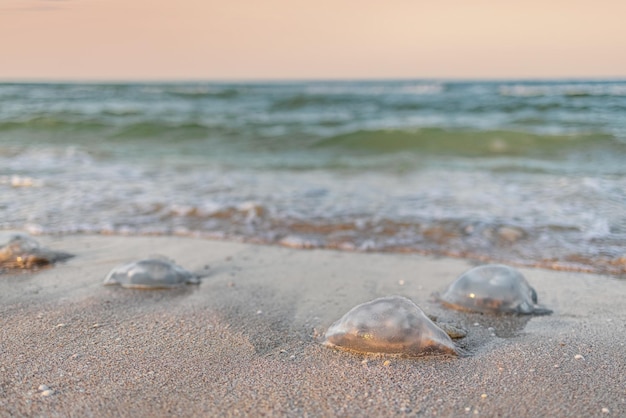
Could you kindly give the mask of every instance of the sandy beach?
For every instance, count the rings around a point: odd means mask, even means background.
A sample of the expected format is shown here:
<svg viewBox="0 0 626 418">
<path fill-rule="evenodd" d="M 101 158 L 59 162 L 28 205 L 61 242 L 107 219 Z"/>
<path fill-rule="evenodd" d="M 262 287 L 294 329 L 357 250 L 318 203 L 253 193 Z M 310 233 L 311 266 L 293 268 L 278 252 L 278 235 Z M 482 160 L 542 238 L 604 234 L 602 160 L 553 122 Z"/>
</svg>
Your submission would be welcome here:
<svg viewBox="0 0 626 418">
<path fill-rule="evenodd" d="M 433 295 L 473 265 L 465 260 L 410 255 L 306 250 L 174 237 L 76 236 L 37 236 L 45 246 L 77 255 L 68 261 L 33 273 L 3 274 L 0 281 L 0 416 L 82 417 L 87 416 L 473 416 L 626 416 L 626 281 L 609 277 L 534 269 L 520 269 L 537 291 L 540 304 L 555 310 L 551 316 L 494 316 L 447 311 L 431 300 Z M 326 348 L 318 341 L 330 324 L 359 303 L 390 294 L 410 297 L 427 313 L 464 326 L 469 335 L 457 343 L 471 354 L 467 357 L 402 359 L 358 355 Z M 191 271 L 209 271 L 201 284 L 180 290 L 144 291 L 101 286 L 105 275 L 115 266 L 154 254 L 165 255 Z"/>
</svg>

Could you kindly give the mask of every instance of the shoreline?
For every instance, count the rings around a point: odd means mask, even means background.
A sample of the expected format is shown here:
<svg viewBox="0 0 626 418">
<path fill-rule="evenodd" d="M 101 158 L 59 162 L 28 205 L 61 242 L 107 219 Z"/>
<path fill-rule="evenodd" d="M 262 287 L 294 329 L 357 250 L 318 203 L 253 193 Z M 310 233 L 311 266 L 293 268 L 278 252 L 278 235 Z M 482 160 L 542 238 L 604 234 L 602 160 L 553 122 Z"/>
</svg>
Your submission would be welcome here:
<svg viewBox="0 0 626 418">
<path fill-rule="evenodd" d="M 618 279 L 626 279 L 626 255 L 618 258 L 599 257 L 595 259 L 581 255 L 574 255 L 561 259 L 548 259 L 523 261 L 520 256 L 507 258 L 500 255 L 490 255 L 485 251 L 473 252 L 469 250 L 453 249 L 445 249 L 443 244 L 438 249 L 412 246 L 385 246 L 378 248 L 360 248 L 350 242 L 334 241 L 325 242 L 321 239 L 289 234 L 278 240 L 265 240 L 257 236 L 229 235 L 205 231 L 201 232 L 180 232 L 175 231 L 165 232 L 134 232 L 130 233 L 111 231 L 91 232 L 83 231 L 70 233 L 58 232 L 43 232 L 37 229 L 27 229 L 23 231 L 10 229 L 0 231 L 0 243 L 4 243 L 14 233 L 24 233 L 36 237 L 92 236 L 113 237 L 146 237 L 175 238 L 232 243 L 294 249 L 299 250 L 316 250 L 333 251 L 360 254 L 409 254 L 427 257 L 456 259 L 478 264 L 504 264 L 518 268 L 542 269 L 552 271 L 558 271 L 596 275 L 612 277 Z M 506 246 L 515 243 L 516 239 L 506 238 L 509 228 L 504 228 L 505 232 L 499 243 Z"/>
<path fill-rule="evenodd" d="M 626 326 L 626 281 L 606 276 L 525 268 L 519 269 L 538 292 L 539 303 L 555 311 L 549 316 L 494 316 L 447 311 L 432 301 L 431 294 L 441 290 L 472 265 L 468 260 L 397 253 L 363 253 L 314 249 L 308 250 L 192 238 L 131 236 L 45 235 L 36 238 L 51 249 L 73 253 L 76 257 L 41 271 L 0 275 L 0 307 L 4 325 L 0 330 L 0 416 L 81 416 L 88 415 L 151 416 L 270 415 L 379 416 L 384 415 L 471 416 L 618 416 L 626 414 Z M 463 325 L 469 335 L 458 344 L 470 353 L 469 357 L 401 359 L 353 354 L 324 347 L 317 341 L 329 325 L 358 303 L 389 295 L 407 296 L 427 313 Z M 158 253 L 193 271 L 211 267 L 200 285 L 172 291 L 146 291 L 104 287 L 102 283 L 109 270 L 121 264 Z M 55 393 L 44 397 L 38 386 L 46 385 Z"/>
</svg>

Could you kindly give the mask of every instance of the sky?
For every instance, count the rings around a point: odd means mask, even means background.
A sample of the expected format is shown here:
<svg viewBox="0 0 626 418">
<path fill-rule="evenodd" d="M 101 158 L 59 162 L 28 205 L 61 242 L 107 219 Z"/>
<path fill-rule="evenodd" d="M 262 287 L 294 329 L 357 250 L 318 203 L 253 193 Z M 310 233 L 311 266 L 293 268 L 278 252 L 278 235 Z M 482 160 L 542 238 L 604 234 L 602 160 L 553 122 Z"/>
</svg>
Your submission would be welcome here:
<svg viewBox="0 0 626 418">
<path fill-rule="evenodd" d="M 217 80 L 435 78 L 445 79 L 524 78 L 626 78 L 626 0 L 260 0 L 0 0 L 0 80 Z"/>
</svg>

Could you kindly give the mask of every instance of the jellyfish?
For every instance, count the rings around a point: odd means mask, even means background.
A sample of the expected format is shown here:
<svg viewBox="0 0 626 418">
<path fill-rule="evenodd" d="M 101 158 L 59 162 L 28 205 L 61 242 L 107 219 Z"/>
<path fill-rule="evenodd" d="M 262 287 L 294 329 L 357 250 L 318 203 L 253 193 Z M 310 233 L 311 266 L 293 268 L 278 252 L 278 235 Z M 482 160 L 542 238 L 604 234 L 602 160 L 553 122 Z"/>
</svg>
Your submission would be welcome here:
<svg viewBox="0 0 626 418">
<path fill-rule="evenodd" d="M 73 257 L 73 255 L 68 253 L 54 251 L 41 246 L 37 240 L 25 235 L 13 235 L 5 246 L 0 247 L 0 268 L 15 269 L 31 269 L 47 265 Z"/>
<path fill-rule="evenodd" d="M 418 306 L 409 299 L 399 296 L 391 296 L 376 299 L 359 305 L 353 308 L 340 319 L 329 327 L 325 335 L 324 345 L 344 350 L 365 353 L 384 354 L 405 357 L 418 357 L 428 355 L 444 355 L 455 356 L 461 354 L 461 350 L 456 346 L 447 333 L 430 320 Z"/>
<path fill-rule="evenodd" d="M 106 277 L 104 281 L 104 285 L 118 285 L 127 288 L 150 289 L 165 289 L 181 287 L 187 284 L 199 284 L 200 280 L 198 276 L 190 272 L 170 261 L 162 258 L 148 258 L 114 268 Z"/>
<path fill-rule="evenodd" d="M 536 315 L 549 314 L 553 311 L 537 305 L 537 294 L 519 271 L 504 265 L 493 264 L 476 267 L 464 273 L 454 282 L 448 288 L 442 295 L 436 297 L 442 305 L 454 309 L 472 312 L 491 313 L 535 314 Z"/>
</svg>

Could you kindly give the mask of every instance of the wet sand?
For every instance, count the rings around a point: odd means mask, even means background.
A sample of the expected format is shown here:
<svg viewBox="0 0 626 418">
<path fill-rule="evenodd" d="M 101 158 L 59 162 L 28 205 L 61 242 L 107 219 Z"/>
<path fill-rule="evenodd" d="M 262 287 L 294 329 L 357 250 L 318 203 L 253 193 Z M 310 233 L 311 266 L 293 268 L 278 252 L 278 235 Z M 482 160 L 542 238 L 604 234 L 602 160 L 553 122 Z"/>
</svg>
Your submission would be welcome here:
<svg viewBox="0 0 626 418">
<path fill-rule="evenodd" d="M 540 303 L 554 310 L 553 315 L 536 317 L 493 316 L 445 311 L 430 298 L 473 264 L 463 260 L 398 254 L 357 253 L 294 249 L 171 237 L 64 236 L 37 238 L 52 249 L 74 253 L 77 257 L 36 273 L 0 274 L 0 416 L 361 416 L 626 416 L 626 281 L 594 275 L 533 269 L 520 269 L 538 293 Z M 472 354 L 468 357 L 403 359 L 365 356 L 329 349 L 318 342 L 327 327 L 356 304 L 393 294 L 409 297 L 428 313 L 466 327 L 470 334 L 457 343 Z M 190 270 L 209 270 L 201 285 L 178 290 L 146 291 L 101 286 L 107 271 L 120 264 L 154 254 L 166 255 Z M 49 387 L 49 392 L 40 391 L 40 384 Z"/>
</svg>

